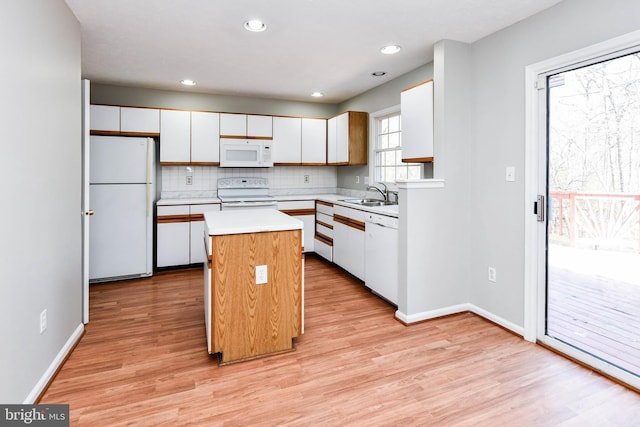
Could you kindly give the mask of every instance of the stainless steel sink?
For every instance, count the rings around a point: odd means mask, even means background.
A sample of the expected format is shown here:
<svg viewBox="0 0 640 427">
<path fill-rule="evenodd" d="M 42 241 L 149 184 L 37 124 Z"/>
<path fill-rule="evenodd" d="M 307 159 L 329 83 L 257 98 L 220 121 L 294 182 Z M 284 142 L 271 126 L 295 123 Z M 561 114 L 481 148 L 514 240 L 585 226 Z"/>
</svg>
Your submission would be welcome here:
<svg viewBox="0 0 640 427">
<path fill-rule="evenodd" d="M 359 205 L 366 206 L 383 206 L 396 205 L 397 203 L 395 202 L 377 199 L 344 199 L 343 202 Z"/>
</svg>

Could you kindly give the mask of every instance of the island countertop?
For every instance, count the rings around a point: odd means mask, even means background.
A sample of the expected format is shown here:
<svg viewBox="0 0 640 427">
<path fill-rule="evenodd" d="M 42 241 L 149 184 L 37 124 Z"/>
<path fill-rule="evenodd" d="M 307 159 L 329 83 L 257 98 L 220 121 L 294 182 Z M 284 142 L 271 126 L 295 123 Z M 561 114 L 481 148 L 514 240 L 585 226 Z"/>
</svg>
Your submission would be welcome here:
<svg viewBox="0 0 640 427">
<path fill-rule="evenodd" d="M 253 209 L 249 210 L 211 211 L 204 214 L 206 229 L 206 233 L 211 236 L 263 232 L 303 229 L 304 223 L 297 219 L 274 209 Z"/>
</svg>

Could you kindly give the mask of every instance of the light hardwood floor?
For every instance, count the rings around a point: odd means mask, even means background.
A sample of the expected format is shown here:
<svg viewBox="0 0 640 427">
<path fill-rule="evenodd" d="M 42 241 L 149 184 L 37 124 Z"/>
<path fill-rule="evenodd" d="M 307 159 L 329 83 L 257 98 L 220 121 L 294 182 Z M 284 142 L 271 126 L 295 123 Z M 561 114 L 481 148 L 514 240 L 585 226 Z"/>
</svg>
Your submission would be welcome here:
<svg viewBox="0 0 640 427">
<path fill-rule="evenodd" d="M 640 395 L 547 350 L 510 333 L 471 313 L 459 314 L 407 327 L 393 319 L 394 308 L 371 294 L 354 278 L 316 257 L 306 257 L 305 334 L 296 340 L 296 351 L 220 367 L 215 357 L 207 355 L 203 316 L 202 269 L 159 273 L 152 278 L 91 286 L 90 320 L 84 336 L 39 403 L 70 403 L 71 425 L 92 426 L 138 425 L 251 426 L 297 425 L 328 426 L 427 426 L 467 425 L 472 426 L 637 426 L 640 422 Z"/>
</svg>

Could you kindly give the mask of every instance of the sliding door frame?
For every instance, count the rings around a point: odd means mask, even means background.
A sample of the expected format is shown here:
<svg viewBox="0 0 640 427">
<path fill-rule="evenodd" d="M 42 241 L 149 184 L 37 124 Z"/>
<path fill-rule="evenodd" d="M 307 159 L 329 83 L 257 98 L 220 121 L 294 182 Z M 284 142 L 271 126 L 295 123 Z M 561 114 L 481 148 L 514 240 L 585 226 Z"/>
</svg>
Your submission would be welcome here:
<svg viewBox="0 0 640 427">
<path fill-rule="evenodd" d="M 640 390 L 640 379 L 626 371 L 576 349 L 570 345 L 546 335 L 546 242 L 547 214 L 544 222 L 539 222 L 534 212 L 534 203 L 538 194 L 547 195 L 547 99 L 546 76 L 586 65 L 640 50 L 640 30 L 631 33 L 585 48 L 530 65 L 525 68 L 526 101 L 525 134 L 525 200 L 527 205 L 525 209 L 524 312 L 524 338 L 529 341 L 542 343 L 609 376 L 613 377 Z M 544 210 L 548 211 L 547 202 Z"/>
</svg>

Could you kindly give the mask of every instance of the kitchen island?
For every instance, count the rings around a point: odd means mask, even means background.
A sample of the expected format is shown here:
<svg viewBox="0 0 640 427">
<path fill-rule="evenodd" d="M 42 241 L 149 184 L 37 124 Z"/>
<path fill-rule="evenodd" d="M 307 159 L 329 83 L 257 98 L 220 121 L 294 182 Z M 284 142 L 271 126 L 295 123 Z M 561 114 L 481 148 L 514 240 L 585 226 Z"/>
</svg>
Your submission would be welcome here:
<svg viewBox="0 0 640 427">
<path fill-rule="evenodd" d="M 255 210 L 214 211 L 205 213 L 205 241 L 208 258 L 205 268 L 204 292 L 205 318 L 208 350 L 210 354 L 218 353 L 220 364 L 249 359 L 268 354 L 293 350 L 293 339 L 304 332 L 304 259 L 302 253 L 302 221 L 275 210 Z"/>
</svg>

